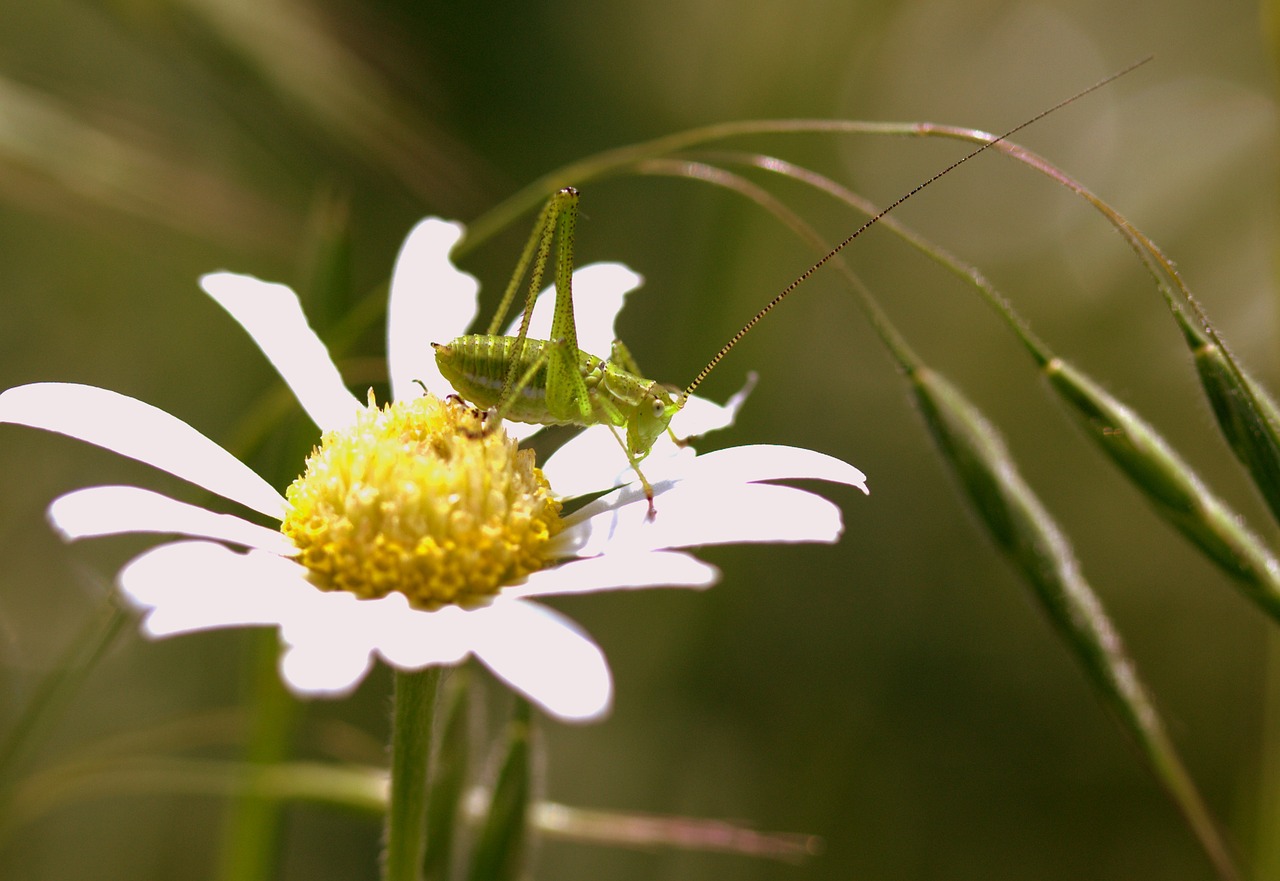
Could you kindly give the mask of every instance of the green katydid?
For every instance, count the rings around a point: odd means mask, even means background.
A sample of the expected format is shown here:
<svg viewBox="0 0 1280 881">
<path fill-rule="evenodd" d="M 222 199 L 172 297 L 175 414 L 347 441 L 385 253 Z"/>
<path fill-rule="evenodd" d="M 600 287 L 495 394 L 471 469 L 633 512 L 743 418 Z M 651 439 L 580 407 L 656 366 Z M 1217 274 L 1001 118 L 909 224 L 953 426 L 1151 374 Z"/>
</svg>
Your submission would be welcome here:
<svg viewBox="0 0 1280 881">
<path fill-rule="evenodd" d="M 654 491 L 639 467 L 663 431 L 671 434 L 670 422 L 700 384 L 739 341 L 777 305 L 843 249 L 891 211 L 962 164 L 1024 128 L 1147 62 L 1149 57 L 1111 75 L 981 145 L 916 186 L 875 214 L 761 308 L 716 354 L 684 390 L 645 378 L 624 343 L 615 339 L 608 359 L 589 354 L 578 349 L 571 284 L 578 191 L 568 186 L 552 196 L 542 210 L 487 333 L 462 336 L 447 344 L 432 343 L 440 371 L 463 399 L 489 411 L 487 426 L 497 426 L 503 418 L 525 423 L 588 426 L 603 424 L 612 430 L 645 492 L 651 520 L 655 516 Z M 530 320 L 554 240 L 558 240 L 555 274 L 555 306 L 550 340 L 527 339 Z M 500 336 L 498 330 L 531 263 L 532 269 L 521 325 L 516 336 Z"/>
</svg>

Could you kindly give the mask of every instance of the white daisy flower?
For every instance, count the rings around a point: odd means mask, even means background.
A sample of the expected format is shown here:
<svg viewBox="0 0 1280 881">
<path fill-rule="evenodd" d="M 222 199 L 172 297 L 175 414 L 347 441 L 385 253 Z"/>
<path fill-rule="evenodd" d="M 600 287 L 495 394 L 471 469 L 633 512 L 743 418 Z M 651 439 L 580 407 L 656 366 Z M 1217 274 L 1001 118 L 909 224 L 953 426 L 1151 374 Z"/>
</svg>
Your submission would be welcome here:
<svg viewBox="0 0 1280 881">
<path fill-rule="evenodd" d="M 0 393 L 0 420 L 65 434 L 155 466 L 266 517 L 279 528 L 200 508 L 142 488 L 104 485 L 71 492 L 50 505 L 49 520 L 67 540 L 137 531 L 185 536 L 140 554 L 118 574 L 121 592 L 143 612 L 142 631 L 151 638 L 232 626 L 277 626 L 284 646 L 280 673 L 299 695 L 342 695 L 356 687 L 378 656 L 401 670 L 458 663 L 473 654 L 502 680 L 552 714 L 573 722 L 597 719 L 610 707 L 612 683 L 602 651 L 572 621 L 534 599 L 544 596 L 652 586 L 707 587 L 718 571 L 681 550 L 696 545 L 735 542 L 835 541 L 843 527 L 837 507 L 813 493 L 764 481 L 797 478 L 829 480 L 866 489 L 864 476 L 850 465 L 813 451 L 779 446 L 742 446 L 700 456 L 663 438 L 646 462 L 659 514 L 651 523 L 646 500 L 607 428 L 587 429 L 548 459 L 544 471 L 502 431 L 480 431 L 477 413 L 449 396 L 428 343 L 460 336 L 477 314 L 477 281 L 448 261 L 462 227 L 430 218 L 411 231 L 396 262 L 388 311 L 388 353 L 392 403 L 383 408 L 352 396 L 289 287 L 223 271 L 204 276 L 200 286 L 249 332 L 323 434 L 301 474 L 283 495 L 238 459 L 173 415 L 119 393 L 87 385 L 39 382 Z M 580 341 L 587 351 L 608 351 L 614 315 L 640 278 L 619 264 L 596 264 L 575 273 Z M 746 390 L 724 407 L 693 398 L 674 423 L 677 433 L 696 435 L 731 422 Z M 561 500 L 618 487 L 562 518 Z"/>
</svg>

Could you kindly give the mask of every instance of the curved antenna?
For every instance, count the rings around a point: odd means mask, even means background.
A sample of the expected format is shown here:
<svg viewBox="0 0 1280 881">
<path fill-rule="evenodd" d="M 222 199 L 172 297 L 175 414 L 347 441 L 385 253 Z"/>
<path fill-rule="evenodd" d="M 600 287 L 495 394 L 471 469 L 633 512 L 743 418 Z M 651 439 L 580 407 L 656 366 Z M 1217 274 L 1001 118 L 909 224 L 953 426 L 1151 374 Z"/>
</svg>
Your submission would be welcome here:
<svg viewBox="0 0 1280 881">
<path fill-rule="evenodd" d="M 681 406 L 724 357 L 751 331 L 754 326 L 791 293 L 855 239 L 900 205 L 947 174 L 997 143 L 1004 141 L 1019 131 L 1147 63 L 1155 56 L 1149 55 L 1102 79 L 1090 86 L 1040 112 L 1001 135 L 990 140 L 958 159 L 892 202 L 869 219 L 786 287 L 753 316 L 714 356 L 682 393 Z"/>
</svg>

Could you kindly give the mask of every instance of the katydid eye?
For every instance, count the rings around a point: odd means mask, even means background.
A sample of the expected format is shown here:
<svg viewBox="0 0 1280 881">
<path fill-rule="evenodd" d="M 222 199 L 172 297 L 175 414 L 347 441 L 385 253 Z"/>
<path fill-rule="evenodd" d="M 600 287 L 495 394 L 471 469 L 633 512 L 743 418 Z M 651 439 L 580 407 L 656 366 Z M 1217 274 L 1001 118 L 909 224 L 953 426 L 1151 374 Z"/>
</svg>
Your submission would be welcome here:
<svg viewBox="0 0 1280 881">
<path fill-rule="evenodd" d="M 654 398 L 652 402 L 653 414 L 656 418 L 662 417 L 665 413 L 665 405 L 660 399 Z"/>
</svg>

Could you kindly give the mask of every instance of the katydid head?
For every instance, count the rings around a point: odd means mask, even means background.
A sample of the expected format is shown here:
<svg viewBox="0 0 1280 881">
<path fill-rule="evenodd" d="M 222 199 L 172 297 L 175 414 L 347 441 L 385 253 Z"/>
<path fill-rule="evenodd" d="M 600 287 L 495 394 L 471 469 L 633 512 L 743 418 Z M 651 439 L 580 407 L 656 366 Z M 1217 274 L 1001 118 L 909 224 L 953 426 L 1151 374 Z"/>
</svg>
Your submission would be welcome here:
<svg viewBox="0 0 1280 881">
<path fill-rule="evenodd" d="M 674 415 L 683 407 L 686 397 L 678 388 L 655 382 L 650 387 L 632 413 L 627 423 L 627 449 L 632 461 L 637 463 L 647 456 L 660 435 L 667 430 Z"/>
</svg>

